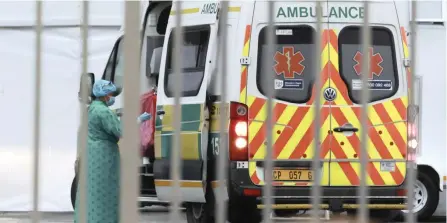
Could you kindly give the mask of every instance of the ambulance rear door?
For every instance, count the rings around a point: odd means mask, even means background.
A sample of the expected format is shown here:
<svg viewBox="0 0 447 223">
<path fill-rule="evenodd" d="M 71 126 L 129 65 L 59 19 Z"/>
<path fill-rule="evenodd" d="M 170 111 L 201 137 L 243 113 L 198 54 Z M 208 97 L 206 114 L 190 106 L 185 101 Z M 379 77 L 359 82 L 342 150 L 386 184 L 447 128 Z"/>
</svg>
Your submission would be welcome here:
<svg viewBox="0 0 447 223">
<path fill-rule="evenodd" d="M 372 186 L 388 186 L 399 185 L 403 183 L 406 172 L 407 134 L 406 122 L 407 110 L 407 83 L 403 61 L 403 51 L 397 12 L 393 1 L 370 1 L 370 16 L 372 45 L 369 50 L 371 72 L 368 74 L 370 94 L 370 99 L 368 105 L 368 156 L 371 160 L 367 167 L 367 185 Z M 324 93 L 335 90 L 334 97 L 329 97 L 325 94 L 325 100 L 331 101 L 331 143 L 330 186 L 355 186 L 360 185 L 360 156 L 361 146 L 360 142 L 361 134 L 361 94 L 362 84 L 361 80 L 363 51 L 362 50 L 362 30 L 365 13 L 362 2 L 347 1 L 341 2 L 329 0 L 328 7 L 329 28 L 331 48 L 329 57 L 332 65 L 329 70 L 331 89 L 324 89 Z"/>
<path fill-rule="evenodd" d="M 321 92 L 321 87 L 314 86 L 315 68 L 313 63 L 316 53 L 321 54 L 322 63 L 326 63 L 328 59 L 328 50 L 326 46 L 325 29 L 327 29 L 327 18 L 322 18 L 322 33 L 323 51 L 315 52 L 314 36 L 317 35 L 316 26 L 316 1 L 301 1 L 297 2 L 283 1 L 275 1 L 275 26 L 274 30 L 276 41 L 273 54 L 269 54 L 267 50 L 268 16 L 268 2 L 257 1 L 255 6 L 255 10 L 252 28 L 250 53 L 251 63 L 248 69 L 247 94 L 247 104 L 249 108 L 249 170 L 252 182 L 258 185 L 264 185 L 264 174 L 273 174 L 273 185 L 278 186 L 310 186 L 314 175 L 311 169 L 314 150 L 314 105 L 315 99 Z M 273 173 L 264 173 L 264 162 L 267 145 L 266 129 L 267 99 L 267 90 L 274 90 L 276 95 L 273 107 L 274 114 L 273 143 L 273 152 L 274 168 Z M 326 104 L 322 104 L 320 121 L 321 125 L 321 139 L 325 138 L 330 128 L 328 116 L 330 107 Z M 322 185 L 328 185 L 329 169 L 329 162 L 325 161 L 319 166 L 322 173 Z M 329 86 L 327 68 L 323 67 L 320 74 L 324 84 Z M 329 161 L 328 144 L 325 149 L 320 139 L 322 150 L 328 150 L 322 157 Z M 274 83 L 269 86 L 264 81 L 268 78 L 274 78 Z M 266 58 L 272 65 L 267 68 L 262 67 Z M 326 2 L 320 2 L 325 15 Z"/>
</svg>

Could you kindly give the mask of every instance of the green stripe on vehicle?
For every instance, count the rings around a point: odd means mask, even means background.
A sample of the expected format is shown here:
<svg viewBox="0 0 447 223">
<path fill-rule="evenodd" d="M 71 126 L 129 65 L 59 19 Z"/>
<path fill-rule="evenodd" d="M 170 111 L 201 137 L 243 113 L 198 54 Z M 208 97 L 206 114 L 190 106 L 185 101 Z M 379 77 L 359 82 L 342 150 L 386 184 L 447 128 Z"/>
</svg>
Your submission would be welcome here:
<svg viewBox="0 0 447 223">
<path fill-rule="evenodd" d="M 186 104 L 181 106 L 181 141 L 182 159 L 187 160 L 197 160 L 201 159 L 201 129 L 203 121 L 203 104 Z M 173 146 L 172 142 L 174 134 L 174 124 L 173 120 L 175 112 L 175 105 L 160 105 L 156 107 L 158 111 L 162 110 L 166 112 L 161 120 L 159 115 L 156 119 L 155 154 L 157 158 L 170 158 L 170 152 Z"/>
<path fill-rule="evenodd" d="M 182 111 L 181 120 L 181 131 L 200 131 L 201 124 L 202 120 L 203 104 L 186 104 L 181 106 L 181 113 Z M 165 105 L 163 106 L 157 106 L 157 110 L 161 110 L 165 111 L 165 115 L 163 115 L 163 119 L 160 119 L 160 116 L 157 116 L 156 121 L 156 131 L 174 131 L 174 122 L 173 122 L 175 110 L 175 105 Z"/>
</svg>

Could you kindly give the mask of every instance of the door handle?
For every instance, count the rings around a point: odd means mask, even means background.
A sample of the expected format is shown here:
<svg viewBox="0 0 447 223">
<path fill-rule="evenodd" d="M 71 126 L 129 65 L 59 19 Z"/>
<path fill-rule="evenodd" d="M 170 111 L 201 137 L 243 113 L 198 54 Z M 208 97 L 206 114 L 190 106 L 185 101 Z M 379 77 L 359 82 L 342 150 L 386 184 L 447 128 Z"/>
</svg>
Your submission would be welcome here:
<svg viewBox="0 0 447 223">
<path fill-rule="evenodd" d="M 356 132 L 360 129 L 353 127 L 337 127 L 332 130 L 335 132 L 339 132 L 337 133 L 344 132 Z"/>
<path fill-rule="evenodd" d="M 159 110 L 158 112 L 157 110 L 157 115 L 164 115 L 165 113 L 165 111 L 163 110 Z"/>
</svg>

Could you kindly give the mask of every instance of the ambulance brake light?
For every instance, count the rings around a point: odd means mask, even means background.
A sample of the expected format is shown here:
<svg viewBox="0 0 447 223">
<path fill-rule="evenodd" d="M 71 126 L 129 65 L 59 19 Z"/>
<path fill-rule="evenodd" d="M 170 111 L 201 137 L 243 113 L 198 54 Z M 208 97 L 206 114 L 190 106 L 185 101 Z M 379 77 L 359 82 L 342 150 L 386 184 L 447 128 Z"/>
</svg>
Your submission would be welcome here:
<svg viewBox="0 0 447 223">
<path fill-rule="evenodd" d="M 417 126 L 415 123 L 408 123 L 408 129 L 407 127 L 408 135 L 410 138 L 414 138 L 417 137 L 418 133 Z"/>
<path fill-rule="evenodd" d="M 413 150 L 417 149 L 418 143 L 416 139 L 411 139 L 408 143 L 409 148 L 413 149 Z"/>
<path fill-rule="evenodd" d="M 231 161 L 248 161 L 248 108 L 245 104 L 234 102 L 230 102 L 230 114 L 229 137 L 229 157 Z"/>
<path fill-rule="evenodd" d="M 236 123 L 235 128 L 235 132 L 237 136 L 247 136 L 247 122 L 243 121 L 240 121 Z"/>
<path fill-rule="evenodd" d="M 419 133 L 418 124 L 419 106 L 415 105 L 409 105 L 407 109 L 407 160 L 410 161 L 416 161 L 417 153 L 418 155 L 419 143 Z"/>
</svg>

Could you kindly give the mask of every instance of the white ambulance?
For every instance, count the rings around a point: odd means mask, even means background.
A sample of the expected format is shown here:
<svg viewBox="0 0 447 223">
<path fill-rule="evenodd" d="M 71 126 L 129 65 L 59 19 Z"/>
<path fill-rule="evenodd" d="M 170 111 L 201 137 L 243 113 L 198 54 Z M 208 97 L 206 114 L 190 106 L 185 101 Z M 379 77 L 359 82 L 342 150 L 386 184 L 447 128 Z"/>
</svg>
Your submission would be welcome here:
<svg viewBox="0 0 447 223">
<path fill-rule="evenodd" d="M 172 147 L 174 104 L 173 47 L 176 16 L 181 14 L 183 33 L 182 72 L 183 76 L 181 134 L 182 167 L 181 194 L 186 205 L 188 222 L 211 222 L 214 217 L 215 190 L 219 183 L 216 176 L 216 158 L 222 151 L 229 154 L 229 176 L 225 185 L 228 190 L 229 222 L 260 222 L 265 174 L 273 174 L 275 215 L 311 209 L 311 193 L 313 174 L 311 167 L 314 144 L 319 143 L 322 151 L 321 160 L 322 208 L 337 212 L 346 211 L 356 213 L 357 189 L 360 184 L 360 96 L 361 86 L 360 77 L 362 56 L 361 31 L 365 14 L 362 1 L 328 1 L 321 1 L 323 13 L 322 34 L 322 52 L 315 52 L 316 19 L 316 3 L 312 1 L 275 1 L 275 52 L 272 56 L 265 52 L 267 45 L 266 33 L 268 1 L 230 1 L 227 27 L 219 27 L 219 1 L 184 1 L 180 10 L 168 1 L 151 1 L 146 11 L 142 28 L 141 77 L 155 80 L 158 87 L 156 123 L 155 162 L 148 165 L 154 170 L 145 187 L 142 183 L 142 191 L 155 185 L 156 202 L 167 202 L 172 194 L 173 186 L 170 174 L 170 151 Z M 369 117 L 368 137 L 370 162 L 368 166 L 369 208 L 374 217 L 388 218 L 395 215 L 396 211 L 405 209 L 405 185 L 408 162 L 414 159 L 419 139 L 414 130 L 418 122 L 417 105 L 409 105 L 409 57 L 408 53 L 409 3 L 404 1 L 370 1 L 370 22 L 372 26 L 372 44 L 368 52 L 371 57 Z M 218 30 L 226 28 L 228 33 L 228 70 L 227 108 L 220 107 L 218 60 Z M 275 90 L 273 142 L 274 168 L 272 173 L 264 173 L 267 88 Z M 103 77 L 121 86 L 123 74 L 118 65 L 121 49 L 117 42 Z M 319 142 L 313 142 L 314 98 L 321 96 L 321 136 Z M 229 111 L 227 137 L 223 139 L 219 138 L 219 116 L 222 108 Z M 439 192 L 438 181 L 421 167 L 417 177 L 430 188 Z M 320 53 L 322 86 L 313 86 L 315 72 L 312 63 L 315 53 Z M 433 203 L 429 203 L 417 212 L 422 220 L 433 215 Z M 263 70 L 261 61 L 267 57 L 276 65 Z M 274 78 L 274 86 L 268 86 L 263 80 L 267 76 Z M 228 148 L 220 148 L 220 140 L 227 140 Z M 142 80 L 142 88 L 148 90 L 151 86 Z"/>
</svg>

